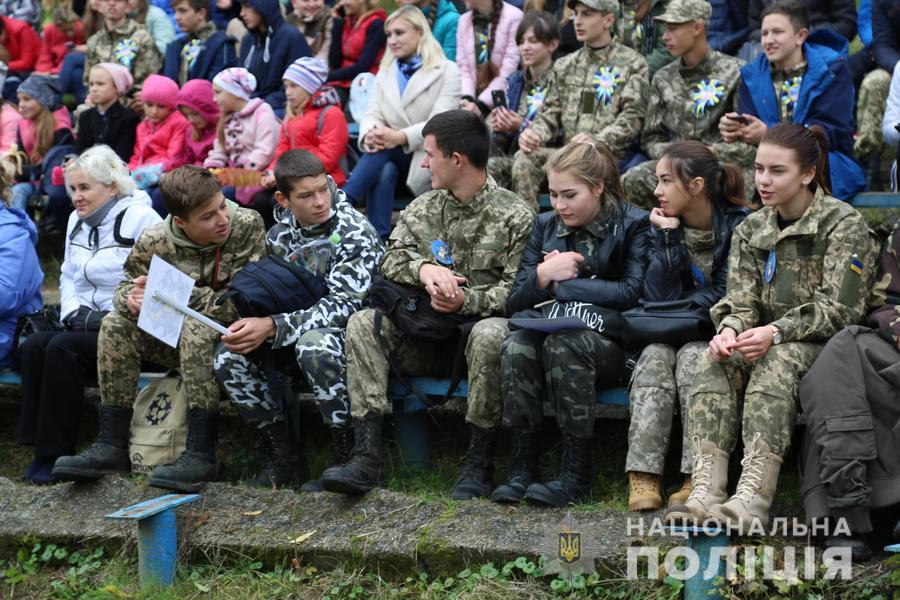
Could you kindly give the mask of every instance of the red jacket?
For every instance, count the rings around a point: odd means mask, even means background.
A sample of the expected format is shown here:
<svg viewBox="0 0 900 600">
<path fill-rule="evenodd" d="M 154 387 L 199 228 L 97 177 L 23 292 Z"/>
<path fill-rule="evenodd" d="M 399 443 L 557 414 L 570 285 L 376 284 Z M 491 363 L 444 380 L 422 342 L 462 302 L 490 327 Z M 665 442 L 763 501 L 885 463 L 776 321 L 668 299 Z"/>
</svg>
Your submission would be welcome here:
<svg viewBox="0 0 900 600">
<path fill-rule="evenodd" d="M 34 70 L 40 72 L 59 74 L 64 57 L 71 50 L 65 46 L 67 42 L 72 42 L 76 45 L 86 44 L 83 32 L 83 25 L 81 21 L 76 21 L 73 36 L 67 36 L 53 24 L 44 25 L 40 50 Z"/>
<path fill-rule="evenodd" d="M 32 71 L 34 69 L 41 43 L 40 39 L 29 24 L 23 21 L 3 16 L 0 16 L 3 22 L 6 38 L 4 45 L 10 56 L 10 60 L 7 66 L 10 72 Z"/>
<path fill-rule="evenodd" d="M 359 60 L 365 44 L 367 29 L 371 21 L 376 19 L 387 20 L 387 14 L 382 8 L 374 9 L 357 22 L 352 17 L 345 20 L 341 40 L 342 60 L 340 68 L 345 68 L 354 64 Z M 379 52 L 369 72 L 373 74 L 377 73 L 384 50 L 383 47 Z M 329 82 L 332 86 L 350 87 L 351 81 L 336 81 Z"/>
<path fill-rule="evenodd" d="M 279 142 L 276 148 L 275 157 L 269 167 L 270 172 L 280 156 L 289 150 L 296 149 L 306 150 L 317 156 L 323 163 L 328 173 L 339 188 L 346 182 L 346 176 L 339 164 L 346 150 L 349 137 L 347 124 L 343 111 L 339 105 L 330 104 L 323 107 L 311 107 L 312 101 L 310 99 L 310 108 L 281 125 Z M 317 135 L 319 116 L 323 110 L 327 110 L 322 124 L 321 135 Z"/>
<path fill-rule="evenodd" d="M 159 124 L 153 125 L 146 118 L 138 125 L 134 150 L 128 166 L 131 171 L 139 167 L 150 164 L 162 164 L 164 172 L 174 169 L 181 165 L 185 131 L 190 126 L 179 110 L 175 110 Z"/>
</svg>

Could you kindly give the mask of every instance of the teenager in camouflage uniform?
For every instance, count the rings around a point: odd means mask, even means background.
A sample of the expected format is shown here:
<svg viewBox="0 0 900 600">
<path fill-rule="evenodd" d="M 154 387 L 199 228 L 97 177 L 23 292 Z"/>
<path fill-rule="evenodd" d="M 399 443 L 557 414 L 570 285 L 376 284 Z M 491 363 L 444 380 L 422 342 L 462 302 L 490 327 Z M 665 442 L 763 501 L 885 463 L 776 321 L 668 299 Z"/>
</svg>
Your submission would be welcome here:
<svg viewBox="0 0 900 600">
<path fill-rule="evenodd" d="M 765 207 L 748 217 L 735 231 L 729 263 L 727 293 L 710 311 L 718 332 L 697 365 L 689 402 L 689 429 L 693 444 L 693 490 L 685 504 L 670 507 L 667 516 L 674 521 L 695 521 L 710 517 L 746 533 L 748 527 L 757 531 L 766 526 L 783 457 L 789 447 L 795 419 L 798 383 L 830 336 L 863 316 L 878 245 L 862 216 L 853 208 L 827 195 L 827 138 L 821 127 L 786 124 L 770 127 L 763 138 L 756 156 L 756 184 Z M 741 433 L 744 444 L 742 470 L 734 496 L 726 497 L 728 459 Z"/>
<path fill-rule="evenodd" d="M 620 16 L 617 21 L 617 36 L 623 44 L 639 52 L 645 59 L 648 65 L 649 75 L 651 79 L 658 70 L 673 61 L 673 56 L 667 48 L 663 38 L 664 26 L 658 15 L 668 12 L 669 0 L 620 0 Z"/>
<path fill-rule="evenodd" d="M 522 67 L 509 77 L 507 92 L 507 107 L 495 107 L 491 113 L 492 145 L 491 156 L 488 162 L 488 172 L 500 186 L 517 192 L 520 180 L 510 178 L 515 153 L 518 149 L 519 133 L 531 126 L 551 88 L 553 56 L 560 44 L 560 30 L 558 20 L 551 14 L 546 12 L 530 11 L 525 14 L 516 32 L 516 39 L 522 59 Z"/>
<path fill-rule="evenodd" d="M 140 98 L 140 91 L 143 81 L 150 75 L 159 72 L 162 65 L 162 57 L 153 38 L 145 26 L 128 17 L 128 0 L 107 0 L 104 4 L 104 24 L 95 34 L 88 38 L 84 69 L 84 84 L 87 88 L 90 70 L 94 65 L 106 62 L 120 64 L 129 69 L 133 76 L 132 98 Z"/>
<path fill-rule="evenodd" d="M 869 316 L 869 327 L 849 326 L 830 340 L 800 384 L 799 396 L 806 427 L 801 457 L 802 475 L 800 491 L 807 522 L 845 519 L 850 533 L 831 531 L 825 541 L 826 547 L 850 547 L 854 561 L 867 559 L 871 554 L 865 537 L 874 530 L 869 511 L 900 503 L 900 403 L 896 402 L 900 389 L 900 270 L 900 226 L 896 224 L 882 252 L 871 305 L 877 307 Z"/>
<path fill-rule="evenodd" d="M 592 143 L 603 147 L 621 161 L 626 151 L 639 136 L 646 112 L 649 83 L 647 62 L 637 52 L 624 45 L 611 34 L 619 6 L 615 0 L 569 0 L 569 6 L 575 10 L 574 22 L 577 36 L 585 45 L 579 50 L 558 60 L 553 67 L 554 84 L 531 128 L 521 132 L 512 172 L 520 196 L 537 209 L 541 183 L 544 179 L 543 166 L 554 151 L 550 147 L 562 132 L 564 142 Z"/>
<path fill-rule="evenodd" d="M 507 311 L 512 314 L 549 301 L 558 303 L 549 312 L 592 314 L 584 321 L 595 326 L 587 329 L 567 329 L 551 333 L 525 328 L 511 333 L 502 344 L 500 376 L 504 401 L 503 426 L 514 434 L 508 481 L 493 491 L 492 500 L 505 503 L 526 500 L 535 504 L 562 507 L 582 500 L 591 494 L 593 480 L 591 460 L 597 389 L 621 384 L 625 376 L 625 353 L 617 341 L 607 336 L 606 320 L 595 307 L 620 311 L 636 306 L 643 290 L 649 225 L 647 213 L 624 201 L 614 157 L 590 144 L 571 143 L 558 151 L 546 165 L 554 210 L 537 216 L 507 303 Z M 555 479 L 541 482 L 538 471 L 538 447 L 545 399 L 554 407 L 563 442 L 562 468 Z"/>
<path fill-rule="evenodd" d="M 467 416 L 472 438 L 452 495 L 456 500 L 488 495 L 493 485 L 493 456 L 501 415 L 499 347 L 508 332 L 504 309 L 532 221 L 532 214 L 524 201 L 498 186 L 486 172 L 490 139 L 481 117 L 464 110 L 453 110 L 433 116 L 423 130 L 426 158 L 422 165 L 431 172 L 433 190 L 417 198 L 402 213 L 379 269 L 387 280 L 426 289 L 435 311 L 482 318 L 472 328 L 465 347 L 469 383 Z M 327 469 L 322 477 L 325 490 L 349 494 L 362 494 L 380 483 L 382 468 L 380 435 L 383 415 L 391 409 L 387 393 L 390 353 L 398 369 L 407 374 L 429 375 L 452 358 L 452 348 L 400 334 L 388 318 L 379 319 L 382 344 L 376 331 L 376 310 L 366 309 L 352 315 L 347 326 L 347 378 L 356 444 L 348 464 Z"/>
<path fill-rule="evenodd" d="M 868 191 L 877 191 L 881 189 L 882 183 L 880 172 L 884 139 L 882 133 L 882 123 L 891 86 L 891 72 L 878 68 L 868 73 L 863 79 L 859 89 L 859 96 L 857 104 L 858 134 L 854 142 L 854 154 L 862 163 L 866 171 Z"/>
<path fill-rule="evenodd" d="M 360 308 L 384 249 L 382 242 L 370 223 L 347 202 L 343 192 L 337 189 L 318 157 L 304 150 L 291 150 L 276 162 L 274 173 L 278 189 L 276 193 L 276 224 L 267 232 L 266 243 L 270 253 L 309 271 L 326 285 L 328 293 L 309 308 L 262 318 L 243 318 L 229 328 L 236 333 L 225 339 L 216 354 L 214 363 L 216 374 L 230 400 L 236 407 L 246 423 L 258 431 L 269 452 L 268 463 L 251 484 L 266 487 L 290 484 L 300 477 L 303 470 L 299 448 L 290 436 L 280 400 L 273 397 L 260 361 L 249 355 L 266 341 L 286 359 L 297 363 L 303 377 L 311 388 L 325 423 L 332 431 L 333 464 L 343 464 L 349 457 L 353 438 L 351 429 L 345 372 L 344 334 L 348 318 Z M 319 481 L 305 483 L 304 491 L 322 491 Z"/>
<path fill-rule="evenodd" d="M 641 149 L 651 160 L 638 164 L 623 175 L 623 186 L 630 201 L 648 210 L 655 206 L 654 189 L 656 185 L 655 162 L 671 142 L 693 139 L 712 145 L 721 160 L 739 165 L 752 186 L 752 162 L 756 148 L 740 140 L 724 142 L 718 128 L 721 116 L 737 108 L 741 61 L 709 48 L 706 31 L 711 13 L 710 4 L 705 0 L 671 0 L 665 13 L 657 16 L 656 21 L 666 24 L 663 36 L 673 53 L 679 59 L 661 68 L 652 79 L 646 117 L 641 135 Z"/>
<path fill-rule="evenodd" d="M 152 257 L 157 256 L 197 281 L 187 306 L 219 322 L 232 323 L 237 316 L 232 301 L 218 302 L 235 273 L 248 263 L 265 256 L 264 229 L 260 215 L 225 199 L 214 176 L 201 167 L 185 166 L 163 175 L 159 186 L 169 215 L 163 223 L 143 231 L 124 264 L 124 278 L 115 292 L 114 309 L 103 320 L 99 335 L 98 360 L 98 380 L 101 396 L 99 432 L 96 442 L 78 455 L 58 458 L 53 469 L 54 479 L 77 481 L 93 480 L 109 473 L 129 471 L 128 441 L 133 404 L 142 361 L 180 369 L 189 405 L 186 449 L 173 464 L 155 467 L 149 485 L 185 492 L 196 492 L 204 483 L 215 478 L 219 387 L 213 369 L 213 357 L 221 334 L 191 318 L 185 318 L 176 349 L 171 347 L 137 327 L 137 320 L 144 298 L 146 279 Z"/>
<path fill-rule="evenodd" d="M 656 164 L 658 183 L 655 193 L 661 205 L 650 212 L 649 264 L 644 281 L 643 299 L 649 302 L 690 300 L 695 307 L 707 310 L 724 295 L 727 277 L 727 260 L 734 228 L 745 218 L 743 177 L 736 165 L 720 163 L 713 148 L 693 140 L 670 144 Z M 689 393 L 696 363 L 707 347 L 707 341 L 691 341 L 679 346 L 654 342 L 644 348 L 635 368 L 630 387 L 630 410 L 629 447 L 626 464 L 629 480 L 629 511 L 656 510 L 662 506 L 661 488 L 662 476 L 675 408 L 679 403 L 683 429 L 680 472 L 686 475 L 682 488 L 668 498 L 670 504 L 683 503 L 692 490 L 690 475 L 692 467 L 687 422 Z"/>
</svg>

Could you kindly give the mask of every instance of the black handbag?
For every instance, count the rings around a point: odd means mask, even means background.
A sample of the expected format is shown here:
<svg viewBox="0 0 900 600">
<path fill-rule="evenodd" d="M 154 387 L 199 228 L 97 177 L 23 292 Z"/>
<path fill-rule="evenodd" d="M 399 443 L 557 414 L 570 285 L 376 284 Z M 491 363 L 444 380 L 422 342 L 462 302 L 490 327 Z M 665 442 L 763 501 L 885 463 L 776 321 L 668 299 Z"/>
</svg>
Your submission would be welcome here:
<svg viewBox="0 0 900 600">
<path fill-rule="evenodd" d="M 680 346 L 691 341 L 705 341 L 711 339 L 715 332 L 709 314 L 709 310 L 698 305 L 690 299 L 658 302 L 642 302 L 641 306 L 630 309 L 621 313 L 624 320 L 624 334 L 623 339 L 625 347 L 632 350 L 641 348 L 652 343 L 661 343 L 673 346 Z"/>
<path fill-rule="evenodd" d="M 37 312 L 20 316 L 17 322 L 14 334 L 11 357 L 12 359 L 12 370 L 18 371 L 19 367 L 19 349 L 27 337 L 35 333 L 48 331 L 53 332 L 58 332 L 63 331 L 63 326 L 60 322 L 59 305 L 49 305 Z"/>
<path fill-rule="evenodd" d="M 70 332 L 89 333 L 99 332 L 102 320 L 110 311 L 106 311 L 94 310 L 86 306 L 80 306 L 76 311 L 66 318 L 64 324 L 65 330 Z"/>
</svg>

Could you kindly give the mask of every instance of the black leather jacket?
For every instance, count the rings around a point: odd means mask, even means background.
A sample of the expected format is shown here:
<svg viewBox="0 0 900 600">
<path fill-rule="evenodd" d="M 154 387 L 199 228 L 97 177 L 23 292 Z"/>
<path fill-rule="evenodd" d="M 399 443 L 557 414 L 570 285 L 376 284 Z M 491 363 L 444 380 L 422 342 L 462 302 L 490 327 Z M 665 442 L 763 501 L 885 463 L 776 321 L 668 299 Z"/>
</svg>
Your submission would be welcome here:
<svg viewBox="0 0 900 600">
<path fill-rule="evenodd" d="M 709 309 L 725 294 L 728 269 L 727 263 L 733 231 L 749 213 L 748 209 L 735 206 L 722 207 L 713 203 L 713 230 L 716 243 L 714 248 L 711 281 L 703 288 L 696 288 L 691 273 L 691 259 L 684 237 L 683 227 L 660 230 L 651 225 L 648 245 L 649 263 L 643 283 L 643 298 L 648 301 L 668 301 L 691 298 L 697 305 Z"/>
<path fill-rule="evenodd" d="M 603 233 L 595 238 L 599 246 L 594 258 L 599 263 L 596 270 L 603 275 L 596 278 L 578 278 L 559 282 L 555 300 L 584 302 L 621 311 L 636 306 L 643 291 L 643 282 L 647 259 L 649 223 L 648 213 L 626 202 L 619 202 L 604 224 Z M 574 250 L 570 236 L 559 236 L 557 215 L 554 211 L 541 214 L 536 217 L 522 257 L 517 275 L 507 300 L 507 313 L 511 314 L 555 298 L 548 289 L 537 289 L 536 268 L 545 254 L 556 250 L 563 252 Z"/>
</svg>

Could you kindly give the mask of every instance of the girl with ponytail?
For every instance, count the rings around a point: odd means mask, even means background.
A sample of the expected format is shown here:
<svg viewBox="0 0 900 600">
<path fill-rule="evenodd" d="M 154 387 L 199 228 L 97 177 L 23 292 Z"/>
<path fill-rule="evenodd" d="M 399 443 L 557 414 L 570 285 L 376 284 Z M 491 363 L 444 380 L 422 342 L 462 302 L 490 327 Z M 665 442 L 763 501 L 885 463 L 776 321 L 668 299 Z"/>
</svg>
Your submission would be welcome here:
<svg viewBox="0 0 900 600">
<path fill-rule="evenodd" d="M 693 490 L 684 503 L 670 507 L 666 516 L 673 522 L 696 522 L 712 519 L 740 533 L 768 531 L 769 513 L 784 455 L 789 447 L 796 417 L 798 384 L 828 339 L 843 328 L 859 322 L 863 317 L 879 245 L 861 215 L 852 207 L 828 195 L 828 141 L 822 128 L 782 123 L 765 131 L 755 158 L 755 183 L 764 207 L 748 217 L 734 232 L 725 296 L 709 310 L 717 332 L 698 361 L 690 392 L 688 428 L 693 450 Z M 729 457 L 741 434 L 744 447 L 740 478 L 730 499 L 726 493 Z"/>
<path fill-rule="evenodd" d="M 524 14 L 521 10 L 502 0 L 464 0 L 468 10 L 460 16 L 457 31 L 457 62 L 460 73 L 463 98 L 459 107 L 486 116 L 494 106 L 492 91 L 507 92 L 507 79 L 518 68 L 520 57 L 515 34 Z"/>
<path fill-rule="evenodd" d="M 660 204 L 650 212 L 649 265 L 644 279 L 643 296 L 645 302 L 688 301 L 708 317 L 709 310 L 725 293 L 732 233 L 750 212 L 744 207 L 744 179 L 737 165 L 721 163 L 712 148 L 699 141 L 671 143 L 656 165 L 657 184 L 654 193 Z M 669 504 L 685 502 L 692 489 L 690 447 L 687 435 L 687 401 L 695 365 L 708 346 L 708 338 L 681 344 L 653 343 L 643 349 L 634 371 L 630 394 L 631 419 L 626 467 L 629 480 L 629 509 L 633 511 L 656 510 L 662 506 L 662 478 L 675 406 L 679 404 L 683 427 L 681 471 L 685 479 L 680 489 L 669 497 Z"/>
</svg>

